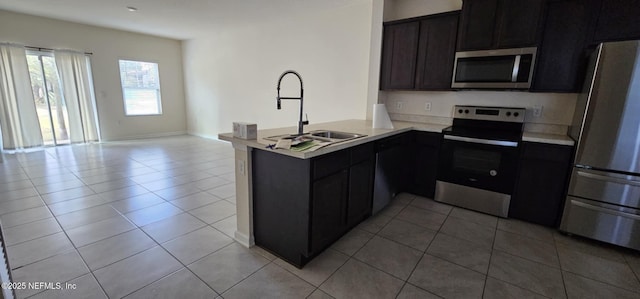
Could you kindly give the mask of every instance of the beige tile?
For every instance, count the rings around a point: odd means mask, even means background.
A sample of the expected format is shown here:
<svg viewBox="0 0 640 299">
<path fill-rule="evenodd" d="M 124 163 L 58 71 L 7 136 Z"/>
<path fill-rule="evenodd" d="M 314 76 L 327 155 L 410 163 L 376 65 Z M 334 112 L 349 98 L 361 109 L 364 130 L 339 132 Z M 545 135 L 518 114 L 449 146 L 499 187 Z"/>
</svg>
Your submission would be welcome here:
<svg viewBox="0 0 640 299">
<path fill-rule="evenodd" d="M 70 200 L 64 201 L 49 205 L 51 212 L 56 216 L 62 215 L 68 213 L 74 212 L 80 210 L 89 208 L 104 204 L 109 202 L 109 200 L 97 194 L 93 194 L 95 195 L 91 195 Z"/>
<path fill-rule="evenodd" d="M 11 227 L 28 223 L 53 217 L 46 206 L 42 206 L 19 211 L 5 214 L 0 217 L 1 222 L 4 229 Z"/>
<path fill-rule="evenodd" d="M 329 295 L 336 298 L 395 298 L 405 282 L 384 272 L 374 268 L 354 259 L 350 259 L 321 285 L 320 289 Z"/>
<path fill-rule="evenodd" d="M 406 204 L 404 204 L 397 202 L 393 201 L 392 203 L 387 206 L 376 215 L 377 216 L 383 216 L 387 217 L 392 218 L 398 215 L 406 206 Z"/>
<path fill-rule="evenodd" d="M 449 215 L 453 207 L 442 203 L 437 202 L 432 199 L 417 196 L 417 197 L 412 200 L 410 204 L 412 206 L 446 215 Z"/>
<path fill-rule="evenodd" d="M 118 179 L 110 181 L 94 184 L 88 186 L 93 190 L 93 191 L 97 193 L 101 193 L 115 190 L 134 185 L 137 183 L 130 179 L 126 178 L 123 179 Z"/>
<path fill-rule="evenodd" d="M 0 184 L 0 194 L 6 192 L 24 189 L 34 188 L 34 185 L 31 180 L 27 179 L 23 179 L 21 180 L 16 180 L 11 182 L 1 183 Z"/>
<path fill-rule="evenodd" d="M 568 298 L 614 298 L 625 299 L 640 298 L 640 293 L 620 288 L 604 283 L 600 282 L 565 271 L 563 274 L 564 276 L 566 288 L 567 288 Z"/>
<path fill-rule="evenodd" d="M 126 258 L 155 246 L 157 244 L 140 230 L 135 229 L 91 244 L 77 249 L 91 270 L 96 270 Z"/>
<path fill-rule="evenodd" d="M 628 264 L 635 273 L 638 279 L 640 279 L 640 252 L 635 252 L 631 253 L 627 253 L 625 256 L 625 260 L 626 260 Z"/>
<path fill-rule="evenodd" d="M 193 184 L 180 185 L 172 188 L 163 189 L 153 192 L 158 195 L 164 199 L 169 201 L 178 199 L 185 196 L 196 193 L 200 192 L 202 191 Z"/>
<path fill-rule="evenodd" d="M 495 248 L 514 255 L 551 266 L 555 267 L 559 267 L 558 255 L 555 246 L 552 244 L 519 235 L 499 230 L 496 233 L 494 248 Z"/>
<path fill-rule="evenodd" d="M 36 190 L 41 194 L 46 194 L 61 191 L 80 187 L 85 186 L 83 182 L 75 178 L 69 181 L 58 182 L 35 186 Z"/>
<path fill-rule="evenodd" d="M 203 189 L 208 191 L 207 192 L 216 196 L 224 199 L 235 195 L 235 184 L 231 184 L 231 182 L 229 182 L 225 185 L 220 186 L 212 189 Z"/>
<path fill-rule="evenodd" d="M 365 245 L 365 244 L 375 235 L 360 229 L 354 228 L 333 244 L 331 247 L 332 248 L 349 256 L 353 255 Z"/>
<path fill-rule="evenodd" d="M 95 194 L 93 190 L 86 186 L 82 186 L 80 187 L 74 188 L 52 193 L 42 195 L 42 199 L 48 204 L 51 204 L 68 200 L 89 196 Z"/>
<path fill-rule="evenodd" d="M 221 200 L 221 199 L 208 193 L 204 192 L 200 192 L 198 193 L 194 193 L 178 199 L 171 201 L 172 204 L 184 210 L 190 210 L 214 203 Z"/>
<path fill-rule="evenodd" d="M 311 294 L 315 289 L 315 287 L 278 266 L 274 264 L 269 264 L 230 289 L 221 295 L 227 299 L 238 298 L 272 298 L 276 299 L 283 298 L 304 298 Z"/>
<path fill-rule="evenodd" d="M 189 213 L 193 215 L 203 221 L 209 224 L 214 223 L 221 220 L 231 216 L 236 213 L 236 207 L 233 205 L 225 201 L 219 201 L 212 204 L 208 205 L 189 211 Z"/>
<path fill-rule="evenodd" d="M 472 222 L 453 217 L 449 217 L 442 226 L 440 232 L 447 234 L 451 236 L 470 241 L 489 249 L 493 246 L 495 233 L 495 229 Z"/>
<path fill-rule="evenodd" d="M 553 298 L 565 298 L 566 296 L 561 273 L 559 269 L 504 253 L 498 250 L 494 250 L 492 256 L 489 271 L 489 276 L 545 296 Z"/>
<path fill-rule="evenodd" d="M 335 298 L 327 294 L 321 290 L 320 289 L 316 289 L 312 294 L 307 297 L 307 299 L 333 299 Z"/>
<path fill-rule="evenodd" d="M 174 206 L 169 203 L 163 203 L 154 206 L 138 210 L 125 214 L 125 216 L 137 225 L 141 227 L 157 221 L 159 221 L 184 212 L 182 210 Z"/>
<path fill-rule="evenodd" d="M 413 285 L 408 283 L 406 283 L 396 298 L 399 299 L 433 299 L 442 298 L 438 296 L 428 292 Z"/>
<path fill-rule="evenodd" d="M 10 246 L 23 242 L 35 239 L 62 231 L 62 229 L 55 220 L 54 218 L 48 218 L 46 219 L 40 220 L 8 228 L 3 230 L 4 231 L 5 245 Z"/>
<path fill-rule="evenodd" d="M 623 255 L 619 252 L 619 248 L 613 245 L 606 244 L 598 241 L 592 240 L 578 236 L 568 236 L 560 232 L 554 232 L 554 240 L 557 247 L 564 246 L 573 250 L 615 261 L 624 262 L 625 260 Z"/>
<path fill-rule="evenodd" d="M 394 197 L 393 202 L 394 203 L 396 204 L 407 205 L 414 200 L 416 196 L 412 194 L 408 193 L 400 193 Z"/>
<path fill-rule="evenodd" d="M 121 213 L 126 213 L 167 202 L 165 200 L 158 196 L 152 193 L 146 193 L 139 195 L 135 196 L 125 199 L 109 203 L 111 206 Z"/>
<path fill-rule="evenodd" d="M 554 237 L 553 239 L 554 230 L 546 227 L 518 220 L 512 219 L 499 219 L 498 224 L 498 230 L 504 231 L 517 234 L 541 241 L 552 244 L 554 244 Z"/>
<path fill-rule="evenodd" d="M 74 249 L 72 244 L 63 232 L 58 233 L 21 243 L 17 245 L 7 247 L 7 254 L 9 258 L 9 263 L 13 269 L 48 258 L 67 251 Z"/>
<path fill-rule="evenodd" d="M 38 196 L 32 196 L 30 197 L 26 197 L 18 199 L 10 200 L 4 200 L 0 201 L 0 215 L 4 215 L 9 213 L 16 212 L 38 207 L 41 207 L 45 205 L 41 198 Z M 0 198 L 6 199 L 8 197 L 3 197 L 0 194 Z"/>
<path fill-rule="evenodd" d="M 267 264 L 269 260 L 239 245 L 234 243 L 188 266 L 188 268 L 204 281 L 218 293 L 222 293 Z"/>
<path fill-rule="evenodd" d="M 70 252 L 54 256 L 49 258 L 23 267 L 12 271 L 12 275 L 13 281 L 20 282 L 43 282 L 62 283 L 79 277 L 89 272 L 81 258 L 75 250 Z M 26 289 L 16 291 L 19 298 L 24 298 L 44 291 L 44 289 Z"/>
<path fill-rule="evenodd" d="M 322 253 L 307 264 L 301 269 L 298 268 L 280 259 L 275 260 L 276 264 L 292 273 L 315 286 L 319 286 L 342 265 L 346 262 L 349 257 L 337 251 L 331 249 L 327 249 Z"/>
<path fill-rule="evenodd" d="M 187 213 L 182 213 L 147 225 L 142 227 L 143 230 L 159 243 L 163 243 L 177 237 L 198 229 L 206 225 L 207 224 Z"/>
<path fill-rule="evenodd" d="M 427 254 L 426 253 L 414 271 L 408 281 L 412 284 L 437 295 L 448 298 L 480 298 L 482 295 L 486 276 L 477 272 L 468 269 Z"/>
<path fill-rule="evenodd" d="M 119 234 L 125 232 L 135 229 L 135 226 L 121 216 L 118 216 L 71 229 L 66 231 L 68 236 L 76 247 L 81 247 Z"/>
<path fill-rule="evenodd" d="M 498 217 L 482 213 L 461 208 L 455 206 L 449 214 L 451 217 L 455 217 L 461 219 L 478 224 L 487 226 L 495 229 L 497 227 Z"/>
<path fill-rule="evenodd" d="M 403 280 L 408 278 L 422 256 L 422 251 L 417 250 L 390 240 L 382 238 L 378 236 L 374 236 L 367 244 L 354 255 L 355 258 L 365 263 Z"/>
<path fill-rule="evenodd" d="M 563 270 L 570 272 L 599 281 L 611 284 L 615 286 L 638 292 L 640 292 L 640 283 L 636 277 L 632 270 L 626 262 L 619 262 L 588 254 L 573 250 L 561 245 L 557 247 L 561 266 Z"/>
<path fill-rule="evenodd" d="M 374 234 L 378 233 L 386 224 L 390 222 L 392 218 L 384 215 L 380 213 L 365 220 L 356 227 Z"/>
<path fill-rule="evenodd" d="M 425 251 L 436 234 L 435 232 L 425 228 L 405 221 L 393 219 L 377 234 L 379 235 L 397 242 L 422 251 Z"/>
<path fill-rule="evenodd" d="M 95 271 L 94 274 L 98 281 L 102 286 L 110 298 L 119 298 L 129 294 L 161 278 L 182 268 L 182 265 L 163 249 L 158 246 L 130 257 Z"/>
<path fill-rule="evenodd" d="M 505 282 L 496 279 L 489 276 L 486 281 L 485 286 L 483 298 L 520 298 L 543 299 L 548 297 L 537 294 L 533 292 Z"/>
<path fill-rule="evenodd" d="M 39 196 L 39 194 L 35 188 L 31 187 L 29 188 L 16 190 L 1 192 L 0 195 L 0 207 L 0 211 L 4 212 L 5 208 L 4 209 L 2 204 L 5 202 L 10 201 L 31 197 L 35 197 Z"/>
<path fill-rule="evenodd" d="M 235 215 L 219 221 L 212 224 L 212 226 L 231 238 L 234 238 L 235 233 L 237 229 L 237 219 L 236 215 Z"/>
<path fill-rule="evenodd" d="M 453 263 L 473 270 L 485 274 L 487 273 L 491 256 L 491 250 L 472 242 L 446 235 L 447 234 L 438 233 L 427 250 L 428 254 L 435 256 Z"/>
<path fill-rule="evenodd" d="M 409 206 L 401 211 L 396 217 L 396 219 L 402 220 L 413 223 L 420 226 L 427 228 L 433 231 L 438 231 L 443 223 L 444 223 L 447 216 L 442 214 L 418 208 L 413 206 Z"/>
<path fill-rule="evenodd" d="M 222 186 L 224 186 L 230 184 L 231 182 L 216 176 L 212 177 L 211 177 L 194 182 L 194 185 L 198 188 L 202 190 L 213 190 Z M 217 191 L 219 191 L 224 190 L 225 192 L 229 192 L 228 187 Z M 223 197 L 219 196 L 221 198 L 229 197 L 227 196 Z M 234 187 L 234 191 L 235 193 L 235 189 Z M 223 194 L 226 195 L 227 193 Z M 232 195 L 235 194 L 234 192 Z"/>
<path fill-rule="evenodd" d="M 182 298 L 186 299 L 197 298 L 215 298 L 218 294 L 192 273 L 186 268 L 163 278 L 141 289 L 124 298 L 131 299 L 137 298 L 142 299 L 152 298 L 159 299 L 167 299 Z"/>
<path fill-rule="evenodd" d="M 210 254 L 234 242 L 233 240 L 215 229 L 207 226 L 162 244 L 162 246 L 185 265 L 189 265 L 197 260 Z"/>
<path fill-rule="evenodd" d="M 56 218 L 64 229 L 67 230 L 114 217 L 119 216 L 119 213 L 109 205 L 105 204 L 81 210 L 57 216 Z"/>
<path fill-rule="evenodd" d="M 94 299 L 107 298 L 105 293 L 95 279 L 92 274 L 85 274 L 85 275 L 62 284 L 61 283 L 62 289 L 58 290 L 48 290 L 30 298 L 37 299 L 85 299 L 90 298 Z M 65 287 L 69 284 L 69 288 Z"/>
<path fill-rule="evenodd" d="M 109 202 L 125 199 L 136 196 L 144 194 L 149 193 L 149 191 L 142 187 L 138 185 L 133 185 L 125 187 L 118 189 L 99 193 L 104 198 Z"/>
</svg>

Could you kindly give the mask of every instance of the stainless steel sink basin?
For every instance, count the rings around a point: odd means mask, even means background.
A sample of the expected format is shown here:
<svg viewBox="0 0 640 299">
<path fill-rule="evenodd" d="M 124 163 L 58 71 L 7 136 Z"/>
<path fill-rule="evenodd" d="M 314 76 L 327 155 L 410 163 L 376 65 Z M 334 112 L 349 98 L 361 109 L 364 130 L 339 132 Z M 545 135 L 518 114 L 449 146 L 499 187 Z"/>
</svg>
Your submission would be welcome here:
<svg viewBox="0 0 640 299">
<path fill-rule="evenodd" d="M 353 139 L 365 136 L 366 135 L 351 133 L 341 132 L 335 131 L 321 130 L 319 131 L 313 131 L 309 133 L 311 136 L 316 137 L 339 140 L 346 140 Z"/>
<path fill-rule="evenodd" d="M 327 130 L 315 130 L 301 135 L 301 136 L 325 142 L 329 142 L 334 143 L 346 141 L 358 138 L 364 137 L 367 135 L 352 133 L 335 131 Z M 264 138 L 265 139 L 275 141 L 282 139 L 292 139 L 299 136 L 296 134 L 285 134 L 281 135 L 271 136 Z"/>
</svg>

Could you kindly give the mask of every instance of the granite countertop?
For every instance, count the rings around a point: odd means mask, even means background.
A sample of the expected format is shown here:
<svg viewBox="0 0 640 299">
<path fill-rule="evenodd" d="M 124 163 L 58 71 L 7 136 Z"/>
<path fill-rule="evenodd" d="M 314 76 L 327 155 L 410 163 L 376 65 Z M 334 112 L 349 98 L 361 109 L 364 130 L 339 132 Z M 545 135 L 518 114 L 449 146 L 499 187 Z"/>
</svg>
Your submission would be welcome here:
<svg viewBox="0 0 640 299">
<path fill-rule="evenodd" d="M 372 121 L 368 120 L 345 120 L 314 124 L 305 126 L 305 131 L 322 130 L 329 130 L 361 134 L 367 135 L 364 137 L 337 143 L 309 152 L 298 152 L 289 150 L 277 149 L 270 149 L 265 146 L 276 143 L 274 141 L 263 139 L 266 137 L 288 134 L 293 134 L 297 131 L 297 127 L 290 127 L 271 129 L 258 130 L 258 137 L 254 140 L 246 140 L 233 137 L 233 133 L 224 133 L 218 135 L 219 139 L 246 146 L 274 152 L 303 159 L 307 159 L 354 146 L 366 143 L 387 137 L 400 133 L 413 130 L 439 133 L 450 125 L 420 123 L 397 121 L 393 121 L 394 129 L 376 129 L 372 128 Z M 536 142 L 563 145 L 573 145 L 574 141 L 569 136 L 551 134 L 523 132 L 523 141 Z"/>
<path fill-rule="evenodd" d="M 233 133 L 218 134 L 219 139 L 246 146 L 279 153 L 285 155 L 305 159 L 314 157 L 387 137 L 403 132 L 415 130 L 440 133 L 447 125 L 417 123 L 393 121 L 394 129 L 376 129 L 372 128 L 372 121 L 368 120 L 344 120 L 332 122 L 313 124 L 305 126 L 305 132 L 316 130 L 329 130 L 361 134 L 367 135 L 367 136 L 330 145 L 311 152 L 297 152 L 289 150 L 265 148 L 267 145 L 276 143 L 274 141 L 263 139 L 266 137 L 287 134 L 293 134 L 297 131 L 297 127 L 291 127 L 272 129 L 258 130 L 258 137 L 254 140 L 246 140 L 233 137 Z"/>
</svg>

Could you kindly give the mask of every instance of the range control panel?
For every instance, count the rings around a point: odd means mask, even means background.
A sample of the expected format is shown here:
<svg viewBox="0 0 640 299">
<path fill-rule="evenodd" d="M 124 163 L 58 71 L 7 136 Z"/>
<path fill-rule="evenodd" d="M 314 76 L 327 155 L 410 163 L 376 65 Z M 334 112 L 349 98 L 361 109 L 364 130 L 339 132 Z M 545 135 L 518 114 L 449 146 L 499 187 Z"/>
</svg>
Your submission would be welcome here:
<svg viewBox="0 0 640 299">
<path fill-rule="evenodd" d="M 456 105 L 454 108 L 454 118 L 461 119 L 487 120 L 492 121 L 515 122 L 520 123 L 524 123 L 524 119 L 526 111 L 525 108 L 494 107 L 478 106 L 468 106 Z"/>
</svg>

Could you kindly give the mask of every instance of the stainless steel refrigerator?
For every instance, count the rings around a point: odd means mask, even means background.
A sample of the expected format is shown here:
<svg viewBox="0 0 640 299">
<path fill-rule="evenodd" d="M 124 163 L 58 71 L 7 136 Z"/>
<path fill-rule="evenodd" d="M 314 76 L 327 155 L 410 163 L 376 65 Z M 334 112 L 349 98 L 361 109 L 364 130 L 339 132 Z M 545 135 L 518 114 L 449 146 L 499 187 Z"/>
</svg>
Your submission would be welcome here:
<svg viewBox="0 0 640 299">
<path fill-rule="evenodd" d="M 584 91 L 579 97 L 570 134 L 577 142 L 576 155 L 560 228 L 563 231 L 626 247 L 640 250 L 640 41 L 626 41 L 601 44 L 591 58 Z"/>
</svg>

